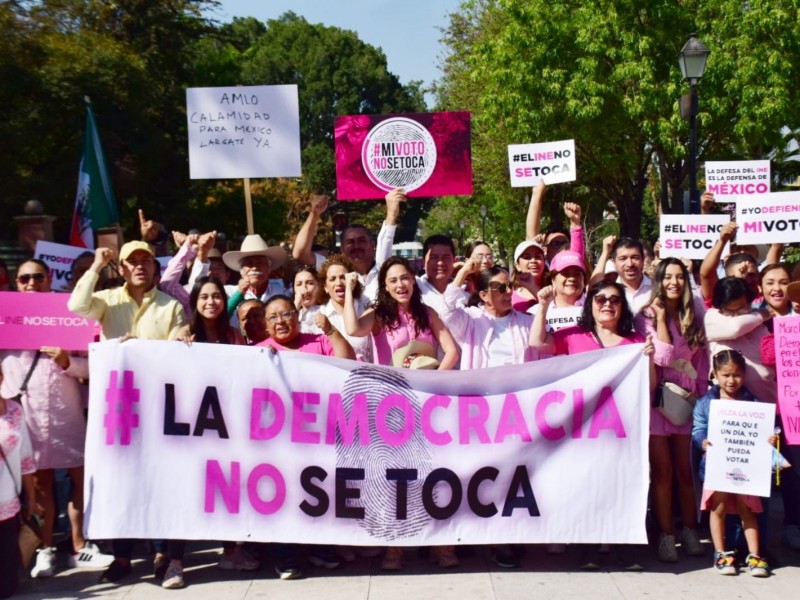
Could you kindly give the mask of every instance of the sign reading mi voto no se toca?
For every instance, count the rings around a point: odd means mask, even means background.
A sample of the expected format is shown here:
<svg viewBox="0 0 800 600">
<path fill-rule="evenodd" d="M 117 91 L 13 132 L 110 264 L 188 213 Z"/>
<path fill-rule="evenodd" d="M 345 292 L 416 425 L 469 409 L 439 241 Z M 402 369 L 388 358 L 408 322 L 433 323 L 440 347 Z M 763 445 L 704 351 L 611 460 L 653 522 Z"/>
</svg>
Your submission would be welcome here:
<svg viewBox="0 0 800 600">
<path fill-rule="evenodd" d="M 470 112 L 439 112 L 378 115 L 351 115 L 337 117 L 335 121 L 335 142 L 337 198 L 341 200 L 369 199 L 382 198 L 392 189 L 403 188 L 410 197 L 432 197 L 450 195 L 470 195 L 472 191 L 472 178 L 470 132 Z"/>
<path fill-rule="evenodd" d="M 90 347 L 90 399 L 85 466 L 86 527 L 93 538 L 205 539 L 394 546 L 469 543 L 644 543 L 648 470 L 648 360 L 637 344 L 486 370 L 434 371 L 399 369 L 295 352 L 274 352 L 266 348 L 158 341 L 106 341 Z"/>
<path fill-rule="evenodd" d="M 278 177 L 300 177 L 301 171 L 298 94 L 296 85 L 276 85 L 272 86 L 251 86 L 190 88 L 186 90 L 190 172 L 191 179 L 232 179 Z"/>
</svg>

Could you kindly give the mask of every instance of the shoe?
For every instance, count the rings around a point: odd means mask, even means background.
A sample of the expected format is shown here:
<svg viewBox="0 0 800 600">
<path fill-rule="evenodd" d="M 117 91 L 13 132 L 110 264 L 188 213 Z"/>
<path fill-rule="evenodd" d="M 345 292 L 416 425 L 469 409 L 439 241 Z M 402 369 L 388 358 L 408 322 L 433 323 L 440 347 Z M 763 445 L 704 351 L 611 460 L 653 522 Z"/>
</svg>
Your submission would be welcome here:
<svg viewBox="0 0 800 600">
<path fill-rule="evenodd" d="M 283 566 L 275 565 L 275 571 L 278 576 L 280 580 L 292 580 L 299 579 L 303 578 L 303 574 L 301 570 L 295 566 L 287 565 L 281 565 Z"/>
<path fill-rule="evenodd" d="M 579 563 L 579 569 L 586 571 L 596 571 L 600 569 L 599 550 L 599 546 L 595 545 L 587 545 L 582 548 Z"/>
<path fill-rule="evenodd" d="M 784 526 L 782 537 L 784 544 L 792 550 L 800 550 L 800 526 L 790 524 Z"/>
<path fill-rule="evenodd" d="M 501 548 L 495 548 L 492 557 L 498 567 L 510 569 L 520 567 L 520 562 L 516 555 L 507 547 L 503 547 Z"/>
<path fill-rule="evenodd" d="M 548 544 L 546 547 L 547 554 L 552 555 L 560 555 L 565 553 L 566 549 L 566 544 Z"/>
<path fill-rule="evenodd" d="M 106 568 L 112 563 L 114 559 L 113 555 L 103 554 L 94 543 L 87 541 L 85 545 L 82 549 L 68 557 L 68 566 L 71 568 Z"/>
<path fill-rule="evenodd" d="M 381 564 L 381 569 L 387 571 L 397 571 L 402 570 L 404 553 L 403 548 L 399 547 L 388 547 Z"/>
<path fill-rule="evenodd" d="M 257 570 L 260 565 L 259 561 L 250 556 L 241 546 L 236 546 L 226 553 L 225 550 L 218 563 L 218 567 L 223 570 L 236 571 L 250 571 Z"/>
<path fill-rule="evenodd" d="M 675 544 L 675 539 L 674 535 L 662 533 L 659 538 L 658 550 L 657 551 L 658 561 L 674 563 L 678 561 L 678 556 Z"/>
<path fill-rule="evenodd" d="M 616 548 L 618 562 L 622 569 L 629 572 L 640 572 L 644 571 L 644 568 L 637 558 L 638 554 L 636 550 L 638 547 L 631 545 L 617 545 Z"/>
<path fill-rule="evenodd" d="M 164 554 L 156 554 L 153 563 L 153 572 L 155 580 L 163 580 L 165 576 L 166 571 L 170 561 Z"/>
<path fill-rule="evenodd" d="M 315 554 L 310 554 L 308 558 L 309 562 L 314 566 L 330 570 L 338 569 L 341 563 L 333 553 L 327 554 L 327 553 L 323 555 Z"/>
<path fill-rule="evenodd" d="M 703 556 L 705 553 L 705 549 L 700 539 L 696 529 L 684 527 L 681 536 L 681 546 L 683 551 L 690 556 Z"/>
<path fill-rule="evenodd" d="M 432 549 L 432 553 L 434 560 L 438 567 L 443 568 L 454 568 L 460 565 L 459 561 L 455 553 L 453 546 L 434 546 Z"/>
<path fill-rule="evenodd" d="M 721 575 L 737 575 L 737 570 L 735 564 L 735 551 L 729 551 L 725 552 L 721 551 L 716 551 L 715 554 L 714 566 L 717 573 Z"/>
<path fill-rule="evenodd" d="M 185 584 L 183 576 L 183 567 L 180 562 L 172 560 L 167 568 L 162 584 L 162 588 L 167 589 L 178 589 L 183 588 Z"/>
<path fill-rule="evenodd" d="M 757 555 L 750 553 L 746 559 L 746 564 L 751 576 L 762 578 L 769 577 L 769 567 L 767 561 Z"/>
<path fill-rule="evenodd" d="M 31 572 L 31 578 L 38 578 L 51 577 L 54 573 L 56 553 L 56 548 L 51 547 L 49 548 L 42 548 L 37 550 L 36 559 L 35 564 Z"/>
<path fill-rule="evenodd" d="M 100 583 L 115 583 L 131 573 L 131 567 L 130 562 L 125 562 L 115 559 L 101 575 L 99 579 Z"/>
</svg>

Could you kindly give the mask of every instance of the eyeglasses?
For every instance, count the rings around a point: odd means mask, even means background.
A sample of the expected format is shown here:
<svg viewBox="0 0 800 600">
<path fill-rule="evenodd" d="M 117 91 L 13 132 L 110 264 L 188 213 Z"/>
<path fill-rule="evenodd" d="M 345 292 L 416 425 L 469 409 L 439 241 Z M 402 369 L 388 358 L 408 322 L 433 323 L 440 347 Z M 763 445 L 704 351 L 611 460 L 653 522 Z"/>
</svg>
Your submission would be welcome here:
<svg viewBox="0 0 800 600">
<path fill-rule="evenodd" d="M 22 274 L 17 277 L 18 281 L 23 284 L 28 284 L 32 278 L 34 282 L 39 283 L 43 282 L 45 279 L 45 274 L 39 273 L 35 273 L 33 274 Z"/>
<path fill-rule="evenodd" d="M 622 300 L 621 296 L 617 295 L 607 296 L 598 294 L 594 296 L 594 303 L 598 306 L 603 306 L 609 303 L 612 307 L 620 305 Z"/>
<path fill-rule="evenodd" d="M 489 254 L 477 254 L 473 257 L 480 261 L 487 260 L 493 260 L 494 257 L 492 253 L 487 253 Z"/>
<path fill-rule="evenodd" d="M 272 314 L 266 317 L 266 320 L 271 323 L 277 323 L 281 321 L 290 321 L 296 313 L 298 311 L 288 311 L 277 314 Z"/>
<path fill-rule="evenodd" d="M 511 288 L 511 283 L 505 283 L 489 282 L 489 289 L 503 294 L 507 293 Z"/>
</svg>

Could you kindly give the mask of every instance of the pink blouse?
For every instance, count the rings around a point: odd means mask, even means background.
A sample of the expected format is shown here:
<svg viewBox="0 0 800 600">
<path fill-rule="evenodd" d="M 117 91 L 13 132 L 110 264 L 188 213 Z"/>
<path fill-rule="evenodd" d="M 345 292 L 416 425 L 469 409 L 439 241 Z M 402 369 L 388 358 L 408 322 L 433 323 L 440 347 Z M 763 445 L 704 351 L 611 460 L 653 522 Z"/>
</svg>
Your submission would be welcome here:
<svg viewBox="0 0 800 600">
<path fill-rule="evenodd" d="M 557 331 L 552 334 L 554 339 L 557 355 L 574 354 L 603 349 L 592 333 L 584 331 L 580 326 L 573 326 Z M 628 338 L 622 338 L 622 340 L 618 345 L 623 345 L 644 343 L 645 339 L 637 333 L 635 333 Z"/>
<path fill-rule="evenodd" d="M 325 334 L 299 333 L 300 342 L 298 348 L 295 349 L 284 346 L 272 338 L 268 338 L 255 346 L 263 347 L 268 346 L 280 351 L 290 351 L 294 350 L 305 353 L 329 356 L 334 356 L 334 350 Z"/>
<path fill-rule="evenodd" d="M 399 308 L 399 326 L 395 329 L 390 329 L 384 325 L 378 334 L 372 336 L 373 344 L 373 359 L 375 364 L 386 365 L 392 365 L 392 357 L 394 352 L 414 340 L 429 342 L 438 352 L 438 345 L 430 330 L 421 332 L 417 334 L 415 328 L 415 321 L 412 315 Z"/>
<path fill-rule="evenodd" d="M 0 416 L 0 445 L 8 462 L 8 466 L 0 459 L 0 521 L 5 521 L 15 516 L 21 510 L 18 495 L 22 485 L 22 475 L 34 473 L 36 468 L 27 428 L 24 419 L 22 409 L 19 404 L 11 400 L 6 400 L 6 413 Z"/>
</svg>

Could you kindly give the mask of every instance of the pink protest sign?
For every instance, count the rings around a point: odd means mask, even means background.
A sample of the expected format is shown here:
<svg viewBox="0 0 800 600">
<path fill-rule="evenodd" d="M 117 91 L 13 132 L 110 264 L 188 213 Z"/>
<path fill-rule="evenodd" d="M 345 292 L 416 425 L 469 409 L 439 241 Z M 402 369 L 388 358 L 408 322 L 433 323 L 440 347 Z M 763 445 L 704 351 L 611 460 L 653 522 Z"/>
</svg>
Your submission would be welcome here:
<svg viewBox="0 0 800 600">
<path fill-rule="evenodd" d="M 88 344 L 94 341 L 95 325 L 93 321 L 70 312 L 67 308 L 69 294 L 57 293 L 40 293 L 0 292 L 0 349 L 37 349 L 43 346 L 59 347 L 65 350 L 87 350 Z"/>
<path fill-rule="evenodd" d="M 789 444 L 800 444 L 800 316 L 782 317 L 774 319 L 774 334 L 778 391 L 778 401 L 785 435 Z"/>
<path fill-rule="evenodd" d="M 337 117 L 335 124 L 335 145 L 337 188 L 337 197 L 341 200 L 383 198 L 388 191 L 402 186 L 411 197 L 424 197 L 472 194 L 472 179 L 469 112 L 441 112 L 392 115 L 354 115 Z"/>
</svg>

